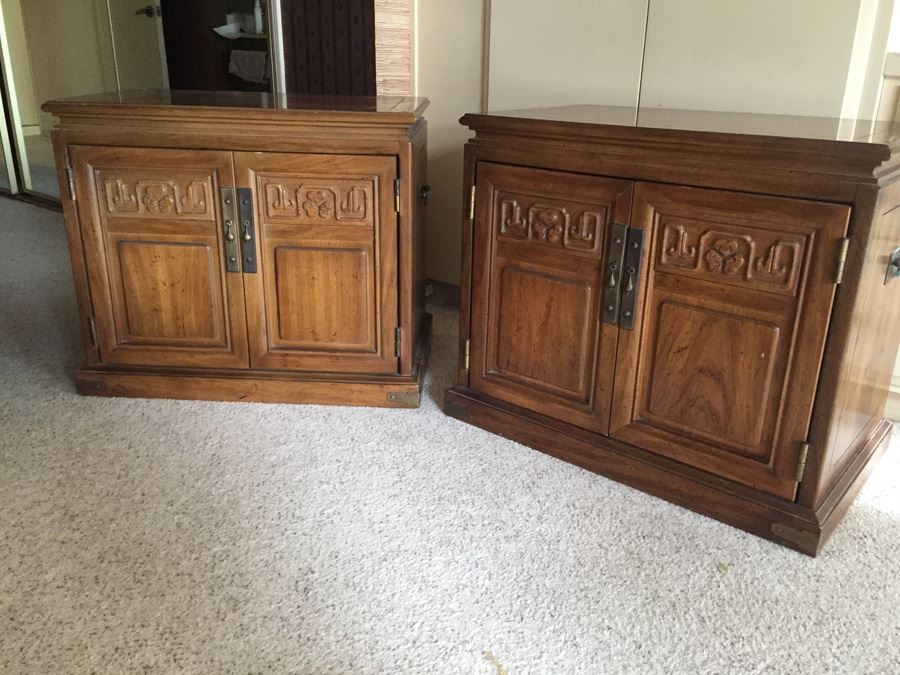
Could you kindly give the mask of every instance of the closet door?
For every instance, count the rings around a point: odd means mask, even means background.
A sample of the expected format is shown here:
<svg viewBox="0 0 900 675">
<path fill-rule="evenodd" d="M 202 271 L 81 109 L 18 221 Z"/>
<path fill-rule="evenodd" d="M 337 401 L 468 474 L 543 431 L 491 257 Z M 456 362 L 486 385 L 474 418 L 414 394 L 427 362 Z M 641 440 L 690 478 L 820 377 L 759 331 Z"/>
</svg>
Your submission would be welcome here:
<svg viewBox="0 0 900 675">
<path fill-rule="evenodd" d="M 606 433 L 618 327 L 602 322 L 601 309 L 606 251 L 612 223 L 628 223 L 633 183 L 627 181 L 482 162 L 478 164 L 474 237 L 470 379 L 470 388 L 539 413 L 602 433 Z"/>
<path fill-rule="evenodd" d="M 849 208 L 841 205 L 672 186 L 636 185 L 633 227 L 643 229 L 644 245 L 633 330 L 620 329 L 610 436 L 711 472 L 792 500 L 796 491 L 798 466 L 809 423 L 835 288 L 835 265 L 849 218 Z"/>
<path fill-rule="evenodd" d="M 225 152 L 72 146 L 70 150 L 78 198 L 77 205 L 84 243 L 100 360 L 106 364 L 224 368 L 245 368 L 249 367 L 242 275 L 226 271 L 223 221 L 218 198 L 220 188 L 233 186 L 231 153 Z"/>
<path fill-rule="evenodd" d="M 250 190 L 254 218 L 256 270 L 244 269 L 252 368 L 321 372 L 396 373 L 398 368 L 395 339 L 398 324 L 397 215 L 394 207 L 393 182 L 396 176 L 396 157 L 261 153 L 235 153 L 235 169 L 239 187 Z"/>
</svg>

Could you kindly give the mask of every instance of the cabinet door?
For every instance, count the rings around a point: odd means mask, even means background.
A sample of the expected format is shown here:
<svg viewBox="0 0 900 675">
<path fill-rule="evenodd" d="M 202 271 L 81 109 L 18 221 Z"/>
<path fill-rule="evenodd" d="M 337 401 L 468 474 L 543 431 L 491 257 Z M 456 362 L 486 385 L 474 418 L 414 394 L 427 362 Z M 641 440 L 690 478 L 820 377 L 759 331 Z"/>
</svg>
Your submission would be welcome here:
<svg viewBox="0 0 900 675">
<path fill-rule="evenodd" d="M 669 186 L 637 185 L 633 226 L 643 228 L 645 244 L 634 329 L 620 332 L 610 436 L 791 500 L 795 496 L 797 459 L 806 437 L 833 298 L 835 265 L 849 218 L 849 208 L 841 205 Z"/>
<path fill-rule="evenodd" d="M 396 176 L 396 157 L 261 153 L 235 153 L 236 174 L 239 186 L 252 189 L 255 206 L 258 272 L 245 274 L 251 361 L 254 368 L 331 372 L 396 373 L 395 338 L 398 311 L 397 270 L 397 214 L 394 207 L 393 180 Z"/>
<path fill-rule="evenodd" d="M 226 273 L 218 188 L 233 186 L 232 153 L 216 152 L 74 146 L 69 148 L 75 173 L 78 212 L 82 227 L 101 362 L 108 364 L 240 368 L 249 366 L 242 280 L 240 273 Z"/>
<path fill-rule="evenodd" d="M 632 182 L 481 162 L 477 166 L 477 192 L 474 237 L 470 379 L 471 388 L 531 410 L 605 434 L 609 420 L 609 404 L 618 328 L 600 321 L 603 259 L 610 222 L 627 223 L 631 202 Z"/>
</svg>

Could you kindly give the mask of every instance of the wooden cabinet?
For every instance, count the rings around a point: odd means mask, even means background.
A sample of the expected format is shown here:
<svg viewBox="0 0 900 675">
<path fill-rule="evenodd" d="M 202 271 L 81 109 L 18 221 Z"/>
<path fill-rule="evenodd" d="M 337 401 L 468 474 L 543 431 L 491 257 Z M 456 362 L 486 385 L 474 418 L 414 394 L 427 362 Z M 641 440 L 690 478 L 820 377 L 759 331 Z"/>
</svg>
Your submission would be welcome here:
<svg viewBox="0 0 900 675">
<path fill-rule="evenodd" d="M 469 115 L 462 120 L 477 132 L 467 147 L 466 180 L 471 209 L 465 224 L 459 383 L 447 393 L 446 412 L 813 555 L 854 496 L 890 434 L 881 413 L 887 386 L 900 332 L 871 314 L 900 310 L 900 281 L 884 284 L 888 254 L 900 241 L 891 213 L 900 202 L 900 189 L 884 176 L 894 159 L 882 139 L 857 144 L 809 138 L 769 138 L 767 124 L 802 130 L 804 120 L 673 112 L 668 130 L 617 126 L 603 120 L 622 118 L 620 109 L 586 108 L 528 111 L 523 116 Z M 755 131 L 744 136 L 693 131 L 703 122 Z M 872 378 L 862 401 L 859 375 Z"/>
<path fill-rule="evenodd" d="M 79 302 L 87 330 L 87 362 L 75 378 L 80 392 L 97 394 L 417 406 L 430 331 L 430 318 L 422 312 L 421 243 L 424 213 L 414 198 L 423 175 L 425 132 L 422 101 L 413 99 L 347 99 L 339 102 L 301 97 L 288 99 L 286 109 L 269 111 L 266 98 L 250 94 L 218 96 L 170 92 L 140 92 L 115 98 L 97 97 L 50 102 L 44 107 L 61 117 L 55 140 Z"/>
</svg>

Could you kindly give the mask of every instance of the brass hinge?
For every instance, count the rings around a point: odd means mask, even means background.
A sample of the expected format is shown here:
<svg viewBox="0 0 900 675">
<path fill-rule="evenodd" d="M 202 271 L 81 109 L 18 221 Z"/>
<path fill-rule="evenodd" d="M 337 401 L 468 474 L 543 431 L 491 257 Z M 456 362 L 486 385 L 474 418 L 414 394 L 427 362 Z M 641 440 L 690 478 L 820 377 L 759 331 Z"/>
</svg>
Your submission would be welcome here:
<svg viewBox="0 0 900 675">
<path fill-rule="evenodd" d="M 74 174 L 73 170 L 71 166 L 67 166 L 66 169 L 67 178 L 69 193 L 69 197 L 71 201 L 76 201 L 76 192 L 75 185 Z"/>
<path fill-rule="evenodd" d="M 469 196 L 468 217 L 469 220 L 473 220 L 475 213 L 476 187 L 474 184 L 470 188 Z"/>
<path fill-rule="evenodd" d="M 835 284 L 841 284 L 843 279 L 847 256 L 850 242 L 849 238 L 842 238 L 837 263 L 835 277 Z"/>
<path fill-rule="evenodd" d="M 464 369 L 468 370 L 470 366 L 470 347 L 471 343 L 470 339 L 466 339 L 464 345 Z"/>
<path fill-rule="evenodd" d="M 401 183 L 399 178 L 395 178 L 393 182 L 393 190 L 395 211 L 400 214 L 400 187 Z"/>
<path fill-rule="evenodd" d="M 98 347 L 98 341 L 96 323 L 94 316 L 88 316 L 90 334 L 92 342 L 92 347 Z"/>
<path fill-rule="evenodd" d="M 806 466 L 809 449 L 809 442 L 804 442 L 801 446 L 800 452 L 797 463 L 795 475 L 795 479 L 798 483 L 802 481 Z"/>
<path fill-rule="evenodd" d="M 401 355 L 401 348 L 402 328 L 398 326 L 395 329 L 395 357 L 399 358 Z"/>
</svg>

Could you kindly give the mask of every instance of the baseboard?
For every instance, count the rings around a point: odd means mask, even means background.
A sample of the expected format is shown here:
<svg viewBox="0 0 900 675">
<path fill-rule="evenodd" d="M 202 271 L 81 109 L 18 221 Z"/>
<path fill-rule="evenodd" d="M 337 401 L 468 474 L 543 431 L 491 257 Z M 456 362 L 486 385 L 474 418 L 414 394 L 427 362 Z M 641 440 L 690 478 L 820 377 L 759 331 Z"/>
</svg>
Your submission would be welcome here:
<svg viewBox="0 0 900 675">
<path fill-rule="evenodd" d="M 889 390 L 885 407 L 885 417 L 894 422 L 900 422 L 900 377 L 895 377 Z"/>
</svg>

